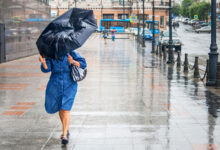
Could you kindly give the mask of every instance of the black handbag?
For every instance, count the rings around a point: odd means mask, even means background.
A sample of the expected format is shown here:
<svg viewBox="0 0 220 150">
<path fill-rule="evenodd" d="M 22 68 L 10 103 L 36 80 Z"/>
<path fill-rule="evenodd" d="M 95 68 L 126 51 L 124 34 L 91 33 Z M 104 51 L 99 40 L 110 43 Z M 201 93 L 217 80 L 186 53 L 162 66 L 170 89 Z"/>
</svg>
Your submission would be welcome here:
<svg viewBox="0 0 220 150">
<path fill-rule="evenodd" d="M 82 69 L 82 68 L 76 66 L 71 64 L 70 66 L 71 68 L 71 75 L 74 82 L 78 82 L 83 80 L 83 78 L 84 80 L 87 74 L 87 68 Z"/>
</svg>

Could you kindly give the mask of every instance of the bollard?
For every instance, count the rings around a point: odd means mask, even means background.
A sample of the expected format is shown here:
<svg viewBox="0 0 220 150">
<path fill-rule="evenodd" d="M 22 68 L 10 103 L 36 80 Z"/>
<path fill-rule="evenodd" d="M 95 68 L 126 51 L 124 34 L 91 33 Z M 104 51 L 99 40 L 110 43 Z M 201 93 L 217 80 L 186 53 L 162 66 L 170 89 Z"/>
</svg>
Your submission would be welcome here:
<svg viewBox="0 0 220 150">
<path fill-rule="evenodd" d="M 188 54 L 186 52 L 185 56 L 184 67 L 184 73 L 188 73 L 188 64 L 189 66 L 188 58 Z"/>
<path fill-rule="evenodd" d="M 178 51 L 178 54 L 176 62 L 177 60 L 177 68 L 181 68 L 181 62 L 180 51 Z"/>
<path fill-rule="evenodd" d="M 162 48 L 160 44 L 159 46 L 159 56 L 161 59 L 162 55 Z"/>
<path fill-rule="evenodd" d="M 209 73 L 209 59 L 207 59 L 206 70 L 206 74 L 207 72 L 206 77 L 206 81 L 208 81 Z"/>
<path fill-rule="evenodd" d="M 166 61 L 167 55 L 166 49 L 164 49 L 163 54 L 163 60 Z"/>
<path fill-rule="evenodd" d="M 218 88 L 219 90 L 220 86 L 220 62 L 218 62 L 217 65 L 216 79 L 216 88 Z"/>
<path fill-rule="evenodd" d="M 198 56 L 195 57 L 194 71 L 194 78 L 200 78 L 199 70 L 198 61 Z"/>
</svg>

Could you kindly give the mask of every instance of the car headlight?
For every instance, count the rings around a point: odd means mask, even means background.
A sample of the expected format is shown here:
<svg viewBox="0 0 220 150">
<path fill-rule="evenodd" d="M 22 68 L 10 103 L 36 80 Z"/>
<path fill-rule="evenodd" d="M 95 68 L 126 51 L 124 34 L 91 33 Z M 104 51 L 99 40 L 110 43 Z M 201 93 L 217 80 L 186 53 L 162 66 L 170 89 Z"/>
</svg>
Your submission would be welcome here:
<svg viewBox="0 0 220 150">
<path fill-rule="evenodd" d="M 176 40 L 175 39 L 174 44 L 181 44 L 180 40 Z"/>
</svg>

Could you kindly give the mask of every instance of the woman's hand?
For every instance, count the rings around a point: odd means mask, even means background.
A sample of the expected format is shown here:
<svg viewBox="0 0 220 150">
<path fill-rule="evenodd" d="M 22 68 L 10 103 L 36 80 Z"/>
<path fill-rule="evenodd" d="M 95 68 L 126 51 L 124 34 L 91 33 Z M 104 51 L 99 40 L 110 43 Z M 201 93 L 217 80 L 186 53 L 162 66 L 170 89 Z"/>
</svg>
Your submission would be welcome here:
<svg viewBox="0 0 220 150">
<path fill-rule="evenodd" d="M 80 63 L 77 61 L 73 60 L 73 57 L 70 55 L 68 55 L 68 61 L 69 63 L 74 65 L 78 67 L 80 67 Z"/>
<path fill-rule="evenodd" d="M 45 58 L 43 58 L 40 54 L 39 59 L 39 61 L 43 64 L 43 68 L 46 69 L 48 69 L 48 66 L 47 66 Z"/>
<path fill-rule="evenodd" d="M 45 58 L 43 58 L 40 54 L 39 59 L 39 61 L 42 63 L 46 63 Z"/>
</svg>

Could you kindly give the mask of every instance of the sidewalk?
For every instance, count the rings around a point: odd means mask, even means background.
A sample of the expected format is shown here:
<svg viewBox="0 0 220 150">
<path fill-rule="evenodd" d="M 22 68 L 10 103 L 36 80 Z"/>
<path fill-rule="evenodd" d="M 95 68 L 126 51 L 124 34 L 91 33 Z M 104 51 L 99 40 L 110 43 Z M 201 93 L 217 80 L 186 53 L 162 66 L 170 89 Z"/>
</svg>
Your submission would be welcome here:
<svg viewBox="0 0 220 150">
<path fill-rule="evenodd" d="M 44 96 L 46 84 L 50 74 L 42 74 L 39 68 L 38 56 L 33 56 L 2 64 L 0 64 L 0 133 L 0 150 L 58 150 L 62 149 L 75 150 L 208 150 L 220 150 L 220 104 L 219 106 L 220 99 L 205 88 L 202 82 L 197 82 L 186 78 L 182 72 L 177 72 L 175 68 L 169 67 L 158 58 L 150 53 L 149 43 L 148 42 L 145 51 L 136 48 L 136 42 L 131 39 L 116 39 L 114 46 L 109 39 L 105 45 L 101 35 L 95 33 L 78 52 L 87 59 L 88 67 L 88 76 L 84 81 L 80 82 L 78 91 L 71 114 L 70 136 L 70 142 L 67 148 L 62 148 L 60 144 L 61 125 L 58 114 L 52 115 L 47 114 L 44 109 Z"/>
</svg>

